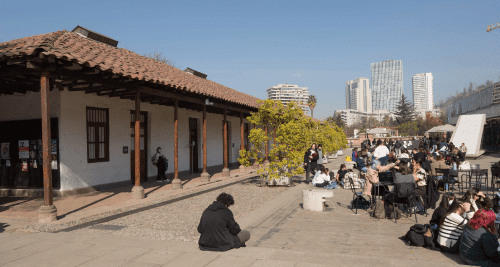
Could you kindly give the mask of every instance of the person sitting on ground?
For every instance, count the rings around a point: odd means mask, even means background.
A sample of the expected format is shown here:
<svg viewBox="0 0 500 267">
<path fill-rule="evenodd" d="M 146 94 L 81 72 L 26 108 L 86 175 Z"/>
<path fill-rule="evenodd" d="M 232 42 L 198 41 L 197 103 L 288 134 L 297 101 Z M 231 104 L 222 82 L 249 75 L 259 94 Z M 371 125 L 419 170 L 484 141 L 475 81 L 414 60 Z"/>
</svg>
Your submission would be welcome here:
<svg viewBox="0 0 500 267">
<path fill-rule="evenodd" d="M 414 158 L 418 158 L 422 161 L 425 161 L 426 157 L 426 153 L 424 152 L 424 148 L 419 148 L 418 152 L 416 152 L 413 156 Z M 415 148 L 414 151 L 417 151 Z"/>
<path fill-rule="evenodd" d="M 463 201 L 459 199 L 455 199 L 452 203 L 445 215 L 441 219 L 439 225 L 439 231 L 437 241 L 440 247 L 443 252 L 452 253 L 458 253 L 460 244 L 459 240 L 464 228 L 468 222 L 472 218 L 470 217 L 464 219 L 462 215 L 470 210 L 470 203 Z"/>
<path fill-rule="evenodd" d="M 384 172 L 390 170 L 390 169 L 395 167 L 399 162 L 399 160 L 394 163 L 384 166 L 381 165 L 380 161 L 376 160 L 373 160 L 370 168 L 368 168 L 366 176 L 366 182 L 363 190 L 363 194 L 367 196 L 371 196 L 371 192 L 372 186 L 378 184 L 379 182 L 379 172 Z"/>
<path fill-rule="evenodd" d="M 491 200 L 482 192 L 477 188 L 475 187 L 470 187 L 462 197 L 462 201 L 467 202 L 471 204 L 471 209 L 469 212 L 473 214 L 473 213 L 482 208 L 491 208 L 493 205 Z M 472 215 L 469 216 L 472 217 Z"/>
<path fill-rule="evenodd" d="M 460 241 L 459 249 L 461 257 L 468 265 L 485 266 L 500 266 L 500 254 L 498 250 L 499 246 L 498 238 L 494 235 L 495 229 L 495 213 L 488 209 L 481 209 L 477 211 L 464 229 Z"/>
<path fill-rule="evenodd" d="M 442 155 L 438 155 L 435 162 L 431 163 L 431 175 L 435 177 L 437 176 L 436 169 L 450 169 L 450 166 L 445 163 L 445 157 Z M 442 179 L 442 176 L 440 176 L 436 179 Z"/>
<path fill-rule="evenodd" d="M 229 194 L 225 193 L 221 193 L 217 198 L 202 214 L 197 230 L 201 235 L 198 243 L 200 250 L 207 251 L 226 251 L 235 248 L 244 247 L 246 242 L 250 239 L 250 233 L 246 230 L 241 230 L 239 224 L 235 221 L 232 211 L 227 207 L 234 205 L 234 198 Z"/>
<path fill-rule="evenodd" d="M 441 218 L 444 216 L 454 200 L 456 199 L 456 196 L 451 192 L 447 192 L 442 195 L 442 199 L 438 207 L 435 209 L 429 222 L 431 229 L 435 230 L 438 228 Z"/>
<path fill-rule="evenodd" d="M 329 185 L 330 181 L 329 169 L 327 168 L 323 168 L 323 169 L 319 175 L 314 177 L 312 184 L 317 187 L 321 187 L 322 188 L 328 185 Z"/>
<path fill-rule="evenodd" d="M 348 172 L 345 164 L 341 164 L 336 176 L 335 180 L 339 181 L 337 182 L 342 182 L 346 173 Z"/>
<path fill-rule="evenodd" d="M 491 166 L 495 168 L 500 167 L 500 161 L 495 163 Z"/>
</svg>

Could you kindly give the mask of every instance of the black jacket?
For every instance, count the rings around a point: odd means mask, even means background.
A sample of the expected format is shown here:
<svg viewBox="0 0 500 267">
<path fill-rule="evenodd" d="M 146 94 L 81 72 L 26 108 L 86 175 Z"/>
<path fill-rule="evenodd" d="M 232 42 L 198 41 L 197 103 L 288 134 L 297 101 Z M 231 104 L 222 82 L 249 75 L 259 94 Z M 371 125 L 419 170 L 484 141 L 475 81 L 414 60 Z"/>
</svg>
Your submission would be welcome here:
<svg viewBox="0 0 500 267">
<path fill-rule="evenodd" d="M 424 207 L 428 209 L 434 207 L 436 202 L 438 201 L 440 197 L 440 193 L 437 188 L 436 182 L 433 180 L 432 179 L 428 179 L 427 184 L 427 196 L 424 200 Z"/>
<path fill-rule="evenodd" d="M 235 248 L 241 247 L 241 243 L 237 235 L 241 230 L 238 224 L 234 219 L 233 213 L 222 203 L 215 201 L 203 212 L 198 228 L 198 231 L 201 235 L 198 243 L 201 250 L 208 251 L 226 251 Z"/>
<path fill-rule="evenodd" d="M 317 149 L 315 149 L 315 152 L 317 155 L 311 159 L 308 157 L 312 155 L 310 147 L 305 153 L 304 158 L 304 163 L 315 162 L 319 159 L 319 155 Z"/>
</svg>

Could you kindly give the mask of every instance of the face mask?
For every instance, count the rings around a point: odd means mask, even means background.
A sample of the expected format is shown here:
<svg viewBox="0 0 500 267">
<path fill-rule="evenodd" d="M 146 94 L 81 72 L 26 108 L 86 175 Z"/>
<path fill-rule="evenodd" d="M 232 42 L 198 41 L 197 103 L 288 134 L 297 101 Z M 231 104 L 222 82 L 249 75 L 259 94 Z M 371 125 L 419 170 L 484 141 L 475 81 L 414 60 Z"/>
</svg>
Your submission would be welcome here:
<svg viewBox="0 0 500 267">
<path fill-rule="evenodd" d="M 453 202 L 453 200 L 449 200 L 449 205 L 451 206 Z"/>
</svg>

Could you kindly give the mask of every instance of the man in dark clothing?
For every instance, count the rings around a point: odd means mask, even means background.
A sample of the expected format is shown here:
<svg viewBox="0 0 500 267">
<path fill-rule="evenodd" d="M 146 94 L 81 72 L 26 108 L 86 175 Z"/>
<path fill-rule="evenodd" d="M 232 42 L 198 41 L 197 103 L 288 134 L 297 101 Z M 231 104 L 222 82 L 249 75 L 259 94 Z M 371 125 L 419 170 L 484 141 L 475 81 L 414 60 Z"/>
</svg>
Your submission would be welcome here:
<svg viewBox="0 0 500 267">
<path fill-rule="evenodd" d="M 306 151 L 304 157 L 304 164 L 306 171 L 306 181 L 309 182 L 309 172 L 311 172 L 313 176 L 315 175 L 318 168 L 318 166 L 317 162 L 319 158 L 319 154 L 317 149 L 316 148 L 316 144 L 312 143 L 311 148 Z"/>
<path fill-rule="evenodd" d="M 249 240 L 251 234 L 246 230 L 241 230 L 238 224 L 234 219 L 233 213 L 227 208 L 235 203 L 232 196 L 222 192 L 217 198 L 203 213 L 198 227 L 198 231 L 201 235 L 198 243 L 200 250 L 207 251 L 226 251 L 235 248 L 245 247 L 245 242 Z"/>
</svg>

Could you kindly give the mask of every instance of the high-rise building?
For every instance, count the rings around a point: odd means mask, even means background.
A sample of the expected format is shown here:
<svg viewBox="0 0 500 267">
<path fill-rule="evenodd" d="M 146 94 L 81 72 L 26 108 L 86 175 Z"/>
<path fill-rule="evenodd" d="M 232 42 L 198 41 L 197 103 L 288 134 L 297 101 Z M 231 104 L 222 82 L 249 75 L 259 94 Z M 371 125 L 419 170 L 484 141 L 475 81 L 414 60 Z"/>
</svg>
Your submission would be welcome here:
<svg viewBox="0 0 500 267">
<path fill-rule="evenodd" d="M 433 102 L 433 77 L 432 73 L 420 73 L 422 74 L 417 74 L 413 76 L 412 80 L 413 96 L 414 107 L 416 112 L 420 112 L 432 110 L 434 105 Z"/>
<path fill-rule="evenodd" d="M 346 83 L 346 109 L 350 109 L 355 110 L 362 112 L 366 112 L 371 113 L 372 111 L 372 96 L 369 84 L 369 79 L 367 78 L 361 77 L 354 80 L 348 81 Z"/>
<path fill-rule="evenodd" d="M 372 102 L 372 106 L 373 110 L 386 110 L 392 112 L 396 111 L 396 108 L 403 92 L 403 66 L 401 60 L 389 60 L 371 64 Z"/>
<path fill-rule="evenodd" d="M 292 85 L 287 83 L 285 84 L 279 84 L 276 86 L 270 87 L 265 91 L 267 91 L 268 99 L 277 100 L 281 101 L 285 106 L 291 101 L 295 101 L 302 109 L 306 115 L 310 116 L 309 108 L 307 104 L 309 95 L 308 87 L 300 87 L 297 85 Z"/>
</svg>

